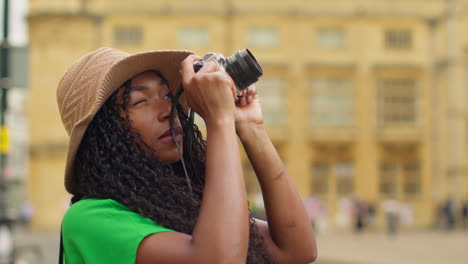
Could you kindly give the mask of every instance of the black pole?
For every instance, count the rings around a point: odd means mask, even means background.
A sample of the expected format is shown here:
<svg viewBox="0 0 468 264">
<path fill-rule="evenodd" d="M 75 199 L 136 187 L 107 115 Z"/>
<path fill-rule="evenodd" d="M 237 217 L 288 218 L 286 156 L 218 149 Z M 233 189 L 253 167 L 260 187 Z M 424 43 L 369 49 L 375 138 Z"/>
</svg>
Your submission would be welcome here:
<svg viewBox="0 0 468 264">
<path fill-rule="evenodd" d="M 5 173 L 6 158 L 8 153 L 8 132 L 6 127 L 5 116 L 8 105 L 8 98 L 9 78 L 10 46 L 8 41 L 9 29 L 9 0 L 4 0 L 3 19 L 3 40 L 0 49 L 1 54 L 0 69 L 0 87 L 1 91 L 0 112 L 0 237 L 1 235 L 4 243 L 0 247 L 0 264 L 13 264 L 13 245 L 12 220 L 8 215 L 8 203 L 7 190 L 8 184 Z"/>
</svg>

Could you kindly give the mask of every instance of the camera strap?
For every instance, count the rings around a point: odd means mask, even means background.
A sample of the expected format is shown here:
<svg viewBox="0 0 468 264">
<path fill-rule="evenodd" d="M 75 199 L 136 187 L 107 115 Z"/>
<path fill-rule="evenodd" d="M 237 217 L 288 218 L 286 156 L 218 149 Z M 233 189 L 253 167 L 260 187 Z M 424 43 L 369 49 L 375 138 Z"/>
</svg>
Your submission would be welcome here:
<svg viewBox="0 0 468 264">
<path fill-rule="evenodd" d="M 170 127 L 172 135 L 174 140 L 180 157 L 184 172 L 191 195 L 193 195 L 193 191 L 191 182 L 187 170 L 183 155 L 180 149 L 180 147 L 176 138 L 174 127 L 174 115 L 176 106 L 178 101 L 184 90 L 182 83 L 178 89 L 176 93 L 172 98 L 172 102 L 170 114 Z M 188 127 L 186 133 L 184 133 L 186 138 L 186 144 L 185 144 L 188 148 L 189 161 L 193 169 L 192 154 L 193 131 L 194 117 L 194 113 L 190 110 L 188 122 Z"/>
</svg>

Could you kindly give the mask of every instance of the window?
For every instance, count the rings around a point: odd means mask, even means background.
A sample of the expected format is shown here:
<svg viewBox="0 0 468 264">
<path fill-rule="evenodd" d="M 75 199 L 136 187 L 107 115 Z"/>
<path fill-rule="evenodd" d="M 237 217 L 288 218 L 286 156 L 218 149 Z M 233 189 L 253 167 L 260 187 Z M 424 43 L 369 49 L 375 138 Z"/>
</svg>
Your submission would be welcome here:
<svg viewBox="0 0 468 264">
<path fill-rule="evenodd" d="M 406 29 L 394 29 L 390 30 L 387 30 L 385 34 L 385 47 L 389 49 L 411 49 L 412 47 L 412 33 L 410 30 Z"/>
<path fill-rule="evenodd" d="M 324 29 L 319 29 L 316 34 L 316 44 L 319 48 L 328 49 L 339 49 L 344 47 L 345 45 L 345 37 L 344 32 L 342 29 L 338 28 L 322 28 Z"/>
<path fill-rule="evenodd" d="M 252 28 L 248 31 L 247 42 L 249 46 L 251 46 L 261 48 L 272 48 L 277 47 L 279 43 L 279 39 L 277 30 L 275 28 L 269 27 L 255 27 L 257 28 Z"/>
<path fill-rule="evenodd" d="M 344 162 L 340 163 L 336 163 L 335 166 L 335 173 L 337 181 L 337 190 L 339 194 L 343 195 L 347 195 L 352 194 L 353 190 L 353 180 L 355 173 L 354 164 L 352 163 L 347 162 Z"/>
<path fill-rule="evenodd" d="M 282 78 L 268 77 L 263 77 L 256 85 L 257 89 L 260 99 L 264 116 L 264 119 L 267 126 L 281 126 L 286 125 L 286 105 L 285 82 Z"/>
<path fill-rule="evenodd" d="M 418 164 L 406 163 L 408 164 L 404 164 L 403 169 L 404 174 L 403 181 L 403 190 L 405 195 L 416 195 L 420 193 L 420 168 Z"/>
<path fill-rule="evenodd" d="M 353 124 L 354 110 L 354 102 L 352 84 L 351 79 L 339 78 L 325 78 L 314 78 L 310 83 L 310 101 L 309 112 L 310 124 L 313 126 L 333 127 L 344 126 L 350 126 Z"/>
<path fill-rule="evenodd" d="M 180 47 L 189 48 L 201 48 L 208 47 L 211 41 L 210 31 L 205 27 L 192 27 L 190 28 L 185 28 L 181 29 L 178 33 L 177 40 L 178 44 Z"/>
<path fill-rule="evenodd" d="M 312 169 L 312 193 L 319 195 L 324 195 L 328 193 L 328 182 L 329 168 L 328 164 L 324 163 L 314 163 Z"/>
<path fill-rule="evenodd" d="M 139 26 L 119 26 L 114 29 L 114 43 L 117 45 L 138 45 L 142 44 L 143 40 L 143 31 L 141 27 Z"/>
<path fill-rule="evenodd" d="M 379 123 L 382 125 L 413 125 L 416 121 L 417 112 L 416 84 L 416 80 L 406 79 L 383 79 L 378 81 L 379 111 Z"/>
<path fill-rule="evenodd" d="M 396 195 L 397 191 L 397 183 L 398 167 L 396 163 L 393 163 L 387 162 L 382 164 L 381 163 L 380 172 L 380 193 L 384 195 Z"/>
<path fill-rule="evenodd" d="M 401 197 L 403 195 L 407 198 L 411 198 L 421 193 L 421 174 L 419 154 L 420 149 L 417 144 L 388 143 L 383 145 L 383 147 L 381 155 L 382 159 L 380 171 L 380 191 L 382 195 Z"/>
</svg>

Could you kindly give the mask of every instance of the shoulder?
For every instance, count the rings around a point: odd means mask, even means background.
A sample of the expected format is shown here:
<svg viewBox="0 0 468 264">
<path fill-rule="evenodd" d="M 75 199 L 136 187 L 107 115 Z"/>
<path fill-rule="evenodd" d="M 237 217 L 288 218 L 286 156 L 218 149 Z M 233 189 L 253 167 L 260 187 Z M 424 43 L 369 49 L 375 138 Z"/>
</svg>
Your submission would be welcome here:
<svg viewBox="0 0 468 264">
<path fill-rule="evenodd" d="M 88 223 L 91 221 L 102 221 L 117 214 L 131 213 L 131 211 L 125 206 L 111 199 L 84 199 L 72 205 L 67 211 L 64 217 L 63 223 L 64 227 L 65 227 L 71 224 L 79 224 L 84 222 Z"/>
<path fill-rule="evenodd" d="M 125 231 L 141 233 L 167 231 L 167 229 L 154 223 L 151 219 L 144 217 L 112 199 L 85 199 L 76 203 L 69 208 L 64 217 L 62 230 L 65 236 L 71 233 L 86 233 L 90 232 L 95 234 L 105 232 L 111 233 L 115 231 L 121 232 Z"/>
<path fill-rule="evenodd" d="M 70 207 L 64 217 L 62 226 L 63 242 L 66 261 L 72 263 L 135 263 L 138 246 L 143 239 L 151 234 L 167 231 L 172 231 L 155 223 L 150 219 L 144 217 L 125 206 L 111 199 L 86 199 L 78 202 Z"/>
<path fill-rule="evenodd" d="M 107 213 L 112 213 L 122 211 L 131 211 L 127 207 L 119 203 L 112 199 L 99 199 L 91 198 L 89 199 L 84 199 L 79 201 L 71 206 L 67 211 L 65 215 L 65 219 L 70 218 L 78 217 L 84 214 L 89 215 Z"/>
</svg>

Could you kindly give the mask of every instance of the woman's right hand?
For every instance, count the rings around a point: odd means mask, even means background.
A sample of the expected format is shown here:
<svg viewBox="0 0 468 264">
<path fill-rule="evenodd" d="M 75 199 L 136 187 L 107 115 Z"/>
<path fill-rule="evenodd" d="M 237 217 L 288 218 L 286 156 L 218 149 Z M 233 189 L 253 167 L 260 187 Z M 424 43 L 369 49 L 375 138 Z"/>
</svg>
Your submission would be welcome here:
<svg viewBox="0 0 468 264">
<path fill-rule="evenodd" d="M 201 59 L 198 55 L 189 55 L 181 64 L 181 75 L 184 88 L 184 92 L 189 106 L 207 122 L 223 120 L 227 118 L 231 119 L 234 118 L 236 89 L 230 76 L 219 68 L 214 62 L 207 62 L 196 74 L 193 66 L 194 62 Z"/>
</svg>

